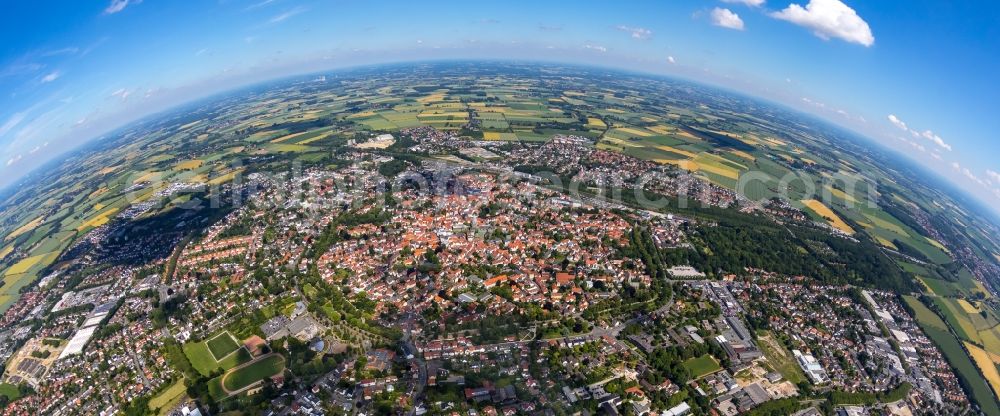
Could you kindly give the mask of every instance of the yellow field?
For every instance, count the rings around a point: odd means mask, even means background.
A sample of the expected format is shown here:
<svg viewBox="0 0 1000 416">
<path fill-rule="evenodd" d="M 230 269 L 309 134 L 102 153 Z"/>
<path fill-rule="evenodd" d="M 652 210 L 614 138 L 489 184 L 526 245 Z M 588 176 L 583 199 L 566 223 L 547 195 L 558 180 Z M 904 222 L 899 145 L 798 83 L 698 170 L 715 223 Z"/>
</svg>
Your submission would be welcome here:
<svg viewBox="0 0 1000 416">
<path fill-rule="evenodd" d="M 47 257 L 52 258 L 47 261 L 51 261 L 54 259 L 53 254 L 58 256 L 58 252 L 54 253 L 47 253 L 34 256 L 23 259 L 6 270 L 4 274 L 6 276 L 21 274 L 25 273 L 32 267 L 41 262 L 45 261 Z"/>
<path fill-rule="evenodd" d="M 304 145 L 306 145 L 329 137 L 334 133 L 332 132 L 327 132 L 329 133 L 322 134 L 318 136 L 299 142 L 299 144 Z"/>
<path fill-rule="evenodd" d="M 108 191 L 107 187 L 102 186 L 90 194 L 88 195 L 88 199 L 93 199 L 102 195 Z"/>
<path fill-rule="evenodd" d="M 658 126 L 647 127 L 647 129 L 654 132 L 658 134 L 665 135 L 670 134 L 674 129 L 666 126 L 660 125 L 656 125 Z"/>
<path fill-rule="evenodd" d="M 950 251 L 941 243 L 933 238 L 925 237 L 926 240 L 931 244 L 945 252 L 950 254 Z"/>
<path fill-rule="evenodd" d="M 12 252 L 14 248 L 13 245 L 9 245 L 1 250 L 0 251 L 0 259 L 4 258 L 5 257 Z"/>
<path fill-rule="evenodd" d="M 162 179 L 164 175 L 160 172 L 152 171 L 154 172 L 148 172 L 144 174 L 135 180 L 134 183 L 138 183 L 148 181 L 156 181 Z"/>
<path fill-rule="evenodd" d="M 112 166 L 110 167 L 106 167 L 97 172 L 100 173 L 98 174 L 102 175 L 114 172 L 119 169 L 120 166 Z"/>
<path fill-rule="evenodd" d="M 368 111 L 364 111 L 357 113 L 355 113 L 346 117 L 348 119 L 361 118 L 370 117 L 378 114 L 373 111 L 369 110 Z"/>
<path fill-rule="evenodd" d="M 180 130 L 184 130 L 189 128 L 200 123 L 201 123 L 202 120 L 198 120 L 193 122 L 185 124 L 186 125 L 181 126 Z"/>
<path fill-rule="evenodd" d="M 423 97 L 419 98 L 415 101 L 422 103 L 426 103 L 439 101 L 443 101 L 445 97 L 445 93 L 436 93 Z"/>
<path fill-rule="evenodd" d="M 924 291 L 931 295 L 937 295 L 931 287 L 925 282 L 923 278 L 917 278 L 916 280 L 924 287 Z"/>
<path fill-rule="evenodd" d="M 826 218 L 830 225 L 848 234 L 853 234 L 856 232 L 848 225 L 835 213 L 829 208 L 821 202 L 813 199 L 800 201 L 823 218 Z"/>
<path fill-rule="evenodd" d="M 44 221 L 44 214 L 31 221 L 27 223 L 21 227 L 15 230 L 4 239 L 4 241 L 11 240 L 35 228 L 39 225 Z"/>
<path fill-rule="evenodd" d="M 101 214 L 83 223 L 78 227 L 77 226 L 77 231 L 82 231 L 90 227 L 96 228 L 108 223 L 110 219 L 108 214 Z"/>
<path fill-rule="evenodd" d="M 191 160 L 180 162 L 175 165 L 175 170 L 191 170 L 199 168 L 203 165 L 204 162 L 202 160 L 194 159 Z"/>
<path fill-rule="evenodd" d="M 699 163 L 699 170 L 706 172 L 717 174 L 728 178 L 735 179 L 739 180 L 739 171 L 726 167 L 717 165 L 709 164 Z"/>
<path fill-rule="evenodd" d="M 767 142 L 773 145 L 778 146 L 788 146 L 787 142 L 774 138 L 769 137 L 764 139 Z"/>
<path fill-rule="evenodd" d="M 686 156 L 693 159 L 693 158 L 697 157 L 697 154 L 686 150 L 680 149 L 670 146 L 661 145 L 655 147 L 657 148 L 666 151 Z"/>
<path fill-rule="evenodd" d="M 587 126 L 591 126 L 599 128 L 606 128 L 607 126 L 606 124 L 602 119 L 593 117 L 589 117 L 588 120 Z"/>
<path fill-rule="evenodd" d="M 453 117 L 457 119 L 464 119 L 468 118 L 468 112 L 462 112 L 452 111 L 450 112 L 424 112 L 417 115 L 418 118 L 435 117 Z"/>
<path fill-rule="evenodd" d="M 613 113 L 619 113 L 617 114 L 625 113 L 625 111 L 618 109 L 609 108 L 605 110 Z"/>
<path fill-rule="evenodd" d="M 697 171 L 700 167 L 698 163 L 692 160 L 667 160 L 666 163 L 674 164 L 680 168 L 690 171 Z"/>
<path fill-rule="evenodd" d="M 309 131 L 304 131 L 302 132 L 290 134 L 276 138 L 270 141 L 272 143 L 280 143 L 291 139 L 307 133 Z"/>
<path fill-rule="evenodd" d="M 840 190 L 829 185 L 825 188 L 830 191 L 831 195 L 839 199 L 849 202 L 853 203 L 857 203 L 857 200 L 853 196 L 846 193 Z"/>
<path fill-rule="evenodd" d="M 994 359 L 996 360 L 1000 359 L 1000 355 L 994 354 L 994 352 L 1000 352 L 1000 336 L 997 335 L 996 328 L 980 331 L 978 334 L 986 350 L 992 354 Z M 997 364 L 1000 364 L 999 360 Z"/>
<path fill-rule="evenodd" d="M 979 309 L 964 299 L 958 299 L 958 303 L 964 311 L 968 314 L 979 314 Z"/>
<path fill-rule="evenodd" d="M 877 237 L 875 237 L 878 243 L 886 247 L 890 248 L 894 250 L 897 250 L 898 248 L 894 243 L 884 238 L 875 236 Z"/>
<path fill-rule="evenodd" d="M 756 158 L 752 155 L 744 151 L 738 150 L 730 150 L 729 153 L 750 161 L 755 161 Z"/>
<path fill-rule="evenodd" d="M 631 128 L 617 128 L 614 130 L 623 132 L 629 134 L 642 137 L 649 137 L 654 135 L 649 132 L 642 130 Z"/>
<path fill-rule="evenodd" d="M 971 357 L 997 395 L 1000 395 L 1000 373 L 998 373 L 996 364 L 988 352 L 968 342 L 964 342 L 965 345 Z"/>
<path fill-rule="evenodd" d="M 723 163 L 736 163 L 710 153 L 703 152 L 698 154 L 695 160 L 698 164 L 701 171 L 715 174 L 737 180 L 739 179 L 740 171 L 741 169 L 733 168 Z M 740 165 L 744 170 L 746 166 Z"/>
<path fill-rule="evenodd" d="M 234 171 L 218 177 L 208 182 L 208 185 L 218 185 L 223 184 L 229 182 L 233 180 L 237 174 L 243 171 L 243 168 L 238 170 Z"/>
</svg>

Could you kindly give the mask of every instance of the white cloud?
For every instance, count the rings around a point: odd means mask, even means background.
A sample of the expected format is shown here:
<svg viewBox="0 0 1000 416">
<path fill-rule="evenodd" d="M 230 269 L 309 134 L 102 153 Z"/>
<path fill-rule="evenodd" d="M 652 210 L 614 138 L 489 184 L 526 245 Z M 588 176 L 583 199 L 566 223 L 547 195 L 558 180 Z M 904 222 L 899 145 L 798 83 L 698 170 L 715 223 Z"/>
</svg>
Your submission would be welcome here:
<svg viewBox="0 0 1000 416">
<path fill-rule="evenodd" d="M 740 17 L 735 13 L 728 9 L 716 7 L 710 13 L 712 24 L 721 27 L 737 30 L 744 30 L 744 23 Z"/>
<path fill-rule="evenodd" d="M 670 64 L 675 64 L 676 62 L 675 58 L 673 56 L 669 56 L 668 55 L 667 60 Z"/>
<path fill-rule="evenodd" d="M 244 10 L 250 10 L 265 6 L 274 2 L 276 0 L 264 0 L 246 7 Z"/>
<path fill-rule="evenodd" d="M 941 148 L 951 151 L 952 150 L 952 146 L 944 141 L 941 137 L 929 130 L 927 130 L 920 132 L 909 127 L 906 123 L 896 116 L 890 113 L 887 117 L 890 122 L 896 127 L 903 131 L 909 132 L 914 138 L 922 138 L 930 141 Z"/>
<path fill-rule="evenodd" d="M 920 136 L 934 143 L 940 147 L 950 151 L 953 149 L 949 144 L 945 143 L 943 139 L 929 130 L 927 130 L 920 134 Z"/>
<path fill-rule="evenodd" d="M 608 49 L 604 46 L 587 44 L 583 47 L 591 50 L 595 50 L 599 52 L 607 52 Z"/>
<path fill-rule="evenodd" d="M 721 0 L 725 3 L 738 4 L 742 4 L 753 7 L 759 7 L 765 4 L 765 0 Z"/>
<path fill-rule="evenodd" d="M 997 172 L 987 168 L 986 172 L 987 178 L 988 176 L 992 182 L 996 183 L 1000 183 L 1000 173 Z"/>
<path fill-rule="evenodd" d="M 296 7 L 273 17 L 267 22 L 273 24 L 282 22 L 298 14 L 305 12 L 307 9 L 303 7 Z"/>
<path fill-rule="evenodd" d="M 54 81 L 59 78 L 61 74 L 60 73 L 59 71 L 54 71 L 44 76 L 41 80 L 42 83 L 48 83 Z"/>
<path fill-rule="evenodd" d="M 22 155 L 18 155 L 10 159 L 6 162 L 6 166 L 8 166 L 8 167 L 18 162 L 22 159 Z"/>
<path fill-rule="evenodd" d="M 957 172 L 961 170 L 961 165 L 957 162 L 952 162 L 951 165 L 952 169 Z"/>
<path fill-rule="evenodd" d="M 110 4 L 105 8 L 104 13 L 109 15 L 114 14 L 120 12 L 125 9 L 128 5 L 133 4 L 140 4 L 143 0 L 112 0 Z"/>
<path fill-rule="evenodd" d="M 630 34 L 631 38 L 639 40 L 646 40 L 652 37 L 653 33 L 650 29 L 639 27 L 634 27 L 623 25 L 619 25 L 615 27 L 618 31 L 626 32 Z"/>
<path fill-rule="evenodd" d="M 941 155 L 935 152 L 932 152 L 930 156 L 937 160 L 941 160 L 942 159 Z"/>
<path fill-rule="evenodd" d="M 24 119 L 27 114 L 26 112 L 18 112 L 9 117 L 7 121 L 2 125 L 0 125 L 0 136 L 4 136 L 8 132 L 18 125 Z"/>
<path fill-rule="evenodd" d="M 896 116 L 892 114 L 888 114 L 888 120 L 897 127 L 905 131 L 910 131 L 906 124 Z"/>
<path fill-rule="evenodd" d="M 804 7 L 798 4 L 791 4 L 786 8 L 780 11 L 771 13 L 772 17 L 783 20 L 811 29 L 815 35 L 825 40 L 832 38 L 839 38 L 848 42 L 857 43 L 867 47 L 873 46 L 875 40 L 869 25 L 851 8 L 839 0 L 809 0 L 808 4 Z"/>
<path fill-rule="evenodd" d="M 801 100 L 806 103 L 821 108 L 825 109 L 826 108 L 826 104 L 822 102 L 816 101 L 813 100 L 806 97 L 802 97 Z"/>
<path fill-rule="evenodd" d="M 120 99 L 122 102 L 127 101 L 128 97 L 133 93 L 129 90 L 124 88 L 120 88 L 112 93 L 111 94 L 112 97 L 116 97 Z"/>
</svg>

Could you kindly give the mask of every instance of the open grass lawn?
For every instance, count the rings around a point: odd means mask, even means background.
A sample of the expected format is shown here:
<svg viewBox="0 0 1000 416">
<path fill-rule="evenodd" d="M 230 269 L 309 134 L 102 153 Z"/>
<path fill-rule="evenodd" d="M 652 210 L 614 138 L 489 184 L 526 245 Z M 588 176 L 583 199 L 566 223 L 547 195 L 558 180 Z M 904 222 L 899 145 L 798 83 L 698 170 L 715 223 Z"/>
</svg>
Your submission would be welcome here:
<svg viewBox="0 0 1000 416">
<path fill-rule="evenodd" d="M 0 396 L 6 396 L 9 401 L 13 401 L 21 397 L 19 392 L 18 386 L 8 383 L 0 383 Z"/>
<path fill-rule="evenodd" d="M 217 362 L 204 342 L 190 342 L 183 345 L 183 350 L 188 359 L 196 370 L 203 375 L 207 375 L 217 368 Z"/>
<path fill-rule="evenodd" d="M 209 349 L 217 361 L 221 359 L 239 348 L 239 344 L 227 330 L 210 339 L 206 342 Z"/>
<path fill-rule="evenodd" d="M 690 371 L 693 378 L 698 378 L 717 371 L 721 369 L 719 363 L 710 355 L 707 354 L 702 356 L 685 361 L 682 365 Z"/>
<path fill-rule="evenodd" d="M 149 409 L 153 411 L 159 410 L 158 414 L 163 415 L 182 400 L 186 395 L 186 387 L 184 384 L 184 378 L 181 378 L 152 398 L 148 404 Z"/>
<path fill-rule="evenodd" d="M 915 312 L 917 322 L 928 336 L 942 352 L 949 364 L 955 369 L 958 376 L 962 378 L 970 388 L 972 398 L 978 403 L 985 414 L 992 416 L 1000 416 L 1000 407 L 994 397 L 990 387 L 980 374 L 958 340 L 948 331 L 945 323 L 936 314 L 921 303 L 917 298 L 910 296 L 904 296 L 904 300 Z"/>
<path fill-rule="evenodd" d="M 284 358 L 280 355 L 275 354 L 265 357 L 243 367 L 238 368 L 227 373 L 222 376 L 222 381 L 226 390 L 231 391 L 235 391 L 241 389 L 266 378 L 279 374 L 284 370 L 285 362 Z"/>
</svg>

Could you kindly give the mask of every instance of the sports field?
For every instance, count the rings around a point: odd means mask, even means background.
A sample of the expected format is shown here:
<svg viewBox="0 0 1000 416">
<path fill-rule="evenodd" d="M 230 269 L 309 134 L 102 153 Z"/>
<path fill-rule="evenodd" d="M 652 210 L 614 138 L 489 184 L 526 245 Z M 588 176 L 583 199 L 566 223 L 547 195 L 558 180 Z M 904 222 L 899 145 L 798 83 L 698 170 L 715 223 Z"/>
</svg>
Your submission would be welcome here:
<svg viewBox="0 0 1000 416">
<path fill-rule="evenodd" d="M 262 380 L 279 374 L 284 370 L 285 360 L 281 355 L 273 354 L 232 370 L 222 376 L 222 384 L 225 390 L 229 392 L 234 392 L 244 388 Z"/>
<path fill-rule="evenodd" d="M 209 349 L 216 360 L 220 360 L 237 349 L 240 345 L 227 330 L 210 339 L 206 342 Z"/>
<path fill-rule="evenodd" d="M 721 368 L 718 362 L 710 355 L 705 355 L 687 360 L 682 365 L 690 371 L 692 378 L 699 378 L 708 374 L 710 374 L 720 370 Z"/>
<path fill-rule="evenodd" d="M 201 374 L 206 376 L 215 370 L 219 368 L 227 370 L 252 360 L 252 356 L 246 349 L 239 345 L 235 348 L 230 349 L 235 341 L 231 336 L 220 337 L 229 333 L 224 332 L 209 339 L 215 342 L 217 350 L 220 354 L 228 350 L 228 352 L 217 360 L 215 354 L 210 347 L 208 341 L 196 342 L 188 342 L 183 345 L 183 351 L 194 368 Z"/>
</svg>

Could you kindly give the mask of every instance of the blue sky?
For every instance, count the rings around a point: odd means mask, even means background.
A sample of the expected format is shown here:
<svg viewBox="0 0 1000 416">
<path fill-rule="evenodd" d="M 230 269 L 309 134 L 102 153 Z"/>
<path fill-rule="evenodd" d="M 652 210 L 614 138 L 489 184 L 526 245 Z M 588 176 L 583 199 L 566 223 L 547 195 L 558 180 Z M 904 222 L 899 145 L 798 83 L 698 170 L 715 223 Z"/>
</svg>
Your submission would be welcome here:
<svg viewBox="0 0 1000 416">
<path fill-rule="evenodd" d="M 0 186 L 4 186 L 53 157 L 132 120 L 209 94 L 276 77 L 372 63 L 455 58 L 508 58 L 593 64 L 669 75 L 719 85 L 786 104 L 851 128 L 914 158 L 994 206 L 1000 206 L 1000 142 L 995 139 L 1000 128 L 1000 86 L 1000 3 L 989 1 L 948 2 L 921 0 L 863 2 L 855 0 L 506 1 L 502 2 L 235 0 L 203 1 L 171 0 L 109 0 L 91 1 L 10 2 L 0 17 L 0 144 Z"/>
</svg>

